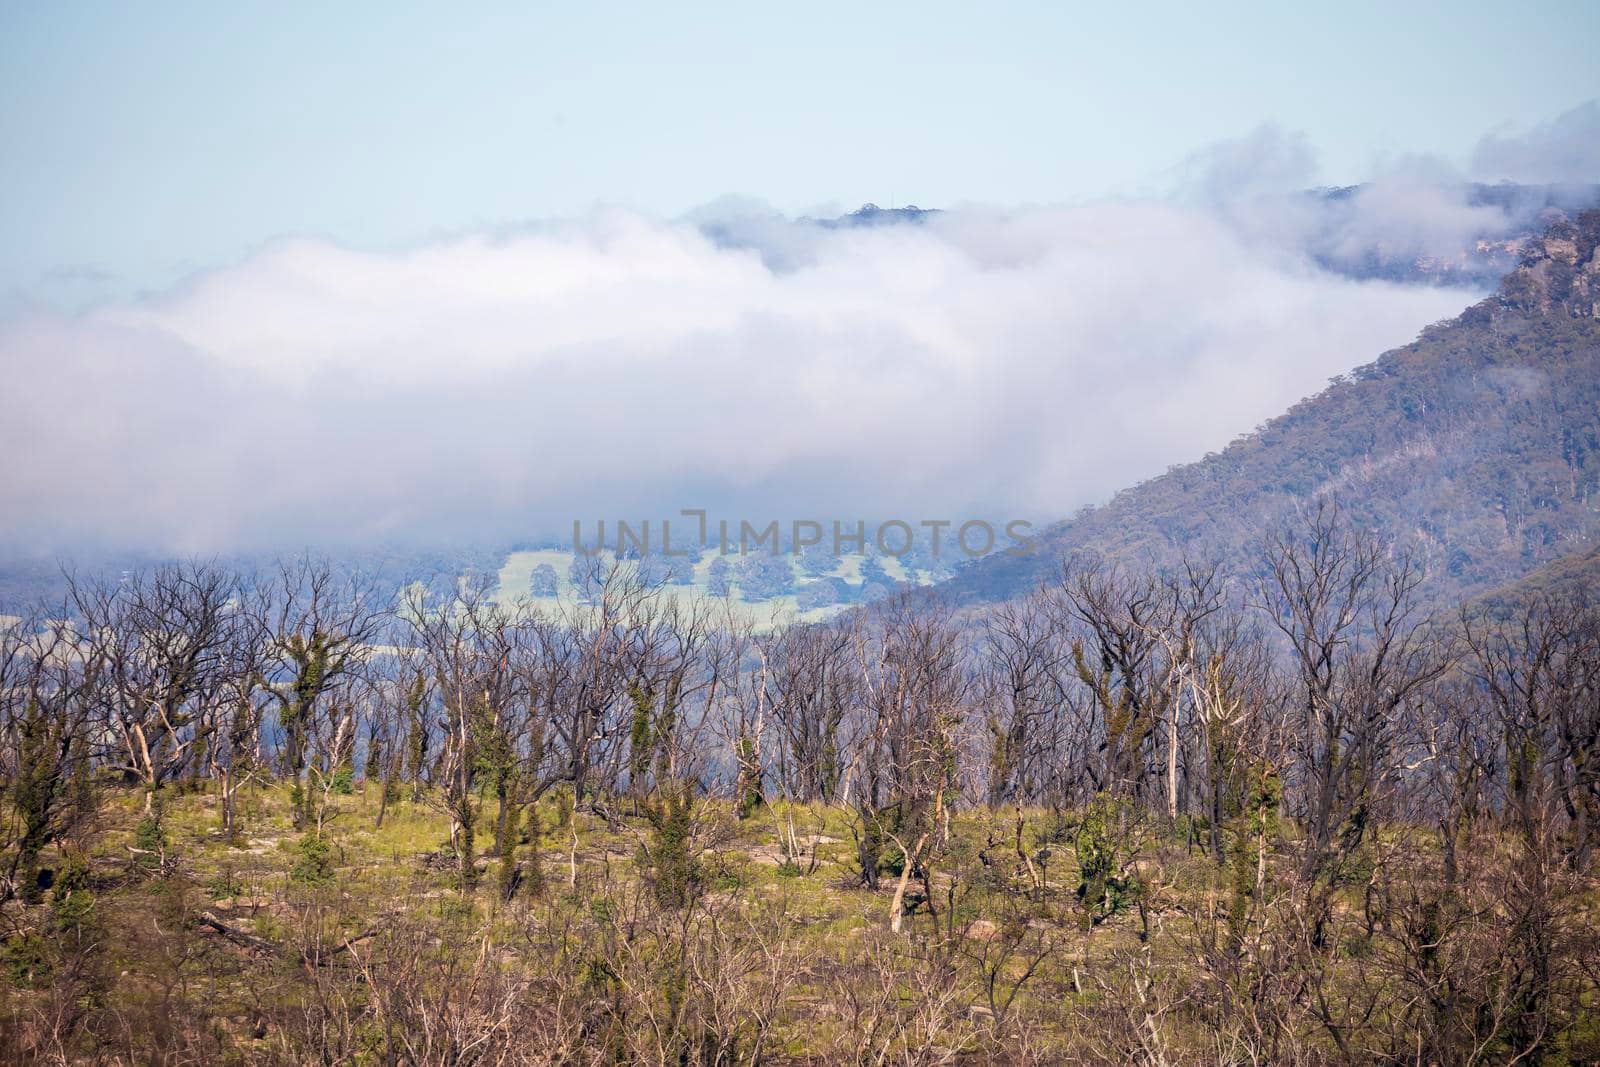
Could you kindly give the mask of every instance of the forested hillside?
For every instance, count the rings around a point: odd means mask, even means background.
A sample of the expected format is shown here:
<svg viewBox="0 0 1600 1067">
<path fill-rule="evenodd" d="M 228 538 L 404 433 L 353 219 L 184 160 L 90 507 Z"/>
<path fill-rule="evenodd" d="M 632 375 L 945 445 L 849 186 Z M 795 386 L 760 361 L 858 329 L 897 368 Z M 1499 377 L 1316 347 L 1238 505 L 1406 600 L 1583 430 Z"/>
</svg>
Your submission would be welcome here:
<svg viewBox="0 0 1600 1067">
<path fill-rule="evenodd" d="M 1500 616 L 1510 616 L 1542 598 L 1581 596 L 1600 588 L 1600 545 L 1586 551 L 1562 557 L 1533 571 L 1514 581 L 1481 595 L 1472 605 Z"/>
<path fill-rule="evenodd" d="M 963 601 L 978 602 L 1010 598 L 1032 587 L 1066 556 L 1083 553 L 1141 564 L 1170 562 L 1185 553 L 1219 558 L 1248 571 L 1257 534 L 1318 497 L 1338 496 L 1352 519 L 1400 548 L 1409 549 L 1424 566 L 1424 595 L 1440 603 L 1486 591 L 1565 555 L 1583 551 L 1600 539 L 1600 261 L 1595 257 L 1600 211 L 1552 225 L 1490 298 L 1350 374 L 1224 450 L 1118 494 L 1112 501 L 1049 529 L 1029 557 L 998 556 L 968 565 L 948 587 Z"/>
</svg>

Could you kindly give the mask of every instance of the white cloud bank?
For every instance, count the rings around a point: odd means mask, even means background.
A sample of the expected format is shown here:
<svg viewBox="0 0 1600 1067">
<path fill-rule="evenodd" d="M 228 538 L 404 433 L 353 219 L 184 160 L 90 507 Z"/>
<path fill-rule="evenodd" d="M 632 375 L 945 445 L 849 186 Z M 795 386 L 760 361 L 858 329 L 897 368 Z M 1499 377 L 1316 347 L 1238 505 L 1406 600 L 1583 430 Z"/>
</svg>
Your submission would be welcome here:
<svg viewBox="0 0 1600 1067">
<path fill-rule="evenodd" d="M 1492 132 L 1481 139 L 1473 154 L 1470 169 L 1489 180 L 1586 184 L 1600 181 L 1600 101 L 1589 101 L 1545 123 L 1523 130 L 1507 127 Z"/>
<path fill-rule="evenodd" d="M 1407 171 L 1335 203 L 1287 193 L 1315 172 L 1303 140 L 1268 129 L 1194 158 L 1185 196 L 1009 211 L 966 208 L 918 225 L 829 230 L 742 210 L 729 225 L 746 247 L 708 239 L 702 218 L 669 223 L 614 210 L 500 233 L 470 234 L 384 255 L 289 239 L 157 297 L 104 305 L 79 315 L 35 313 L 0 323 L 0 366 L 8 399 L 0 433 L 0 547 L 48 552 L 117 547 L 189 552 L 467 537 L 487 541 L 569 531 L 573 518 L 651 517 L 705 505 L 733 518 L 1055 518 L 1225 442 L 1470 302 L 1472 292 L 1345 279 L 1316 267 L 1384 241 L 1408 255 L 1460 248 L 1474 234 L 1508 221 L 1502 209 L 1467 203 L 1455 181 Z M 1480 164 L 1522 151 L 1504 137 L 1480 145 Z M 1559 156 L 1566 128 L 1526 135 Z"/>
<path fill-rule="evenodd" d="M 774 273 L 755 251 L 716 248 L 696 228 L 612 212 L 499 237 L 469 236 L 381 256 L 308 241 L 283 242 L 154 300 L 104 307 L 76 318 L 33 317 L 0 327 L 9 410 L 1 431 L 0 536 L 15 546 L 123 545 L 185 551 L 434 536 L 508 537 L 568 528 L 573 517 L 649 516 L 707 503 L 737 517 L 937 518 L 1001 513 L 1052 517 L 1220 444 L 1466 303 L 1463 292 L 1344 281 L 1255 246 L 1210 211 L 1166 202 L 1007 212 L 956 211 L 924 226 L 807 233 L 807 264 Z"/>
</svg>

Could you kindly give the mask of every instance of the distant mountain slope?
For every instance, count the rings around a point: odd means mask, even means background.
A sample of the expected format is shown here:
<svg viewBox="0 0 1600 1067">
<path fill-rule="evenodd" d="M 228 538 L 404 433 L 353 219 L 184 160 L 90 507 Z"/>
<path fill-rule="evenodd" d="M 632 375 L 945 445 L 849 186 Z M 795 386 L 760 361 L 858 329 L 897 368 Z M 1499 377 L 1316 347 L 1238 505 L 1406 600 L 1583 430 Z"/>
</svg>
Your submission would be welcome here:
<svg viewBox="0 0 1600 1067">
<path fill-rule="evenodd" d="M 1497 293 L 1448 322 L 1429 327 L 1413 344 L 1391 351 L 1224 450 L 1118 494 L 1111 502 L 1046 530 L 1032 555 L 989 557 L 966 566 L 944 588 L 966 603 L 1003 599 L 1025 592 L 1069 555 L 1082 552 L 1140 564 L 1169 562 L 1183 553 L 1221 557 L 1242 570 L 1254 567 L 1260 535 L 1305 501 L 1335 493 L 1353 519 L 1416 554 L 1427 570 L 1427 592 L 1440 600 L 1470 597 L 1525 575 L 1544 564 L 1600 543 L 1600 210 L 1552 225 L 1524 249 L 1520 266 L 1503 280 Z"/>
<path fill-rule="evenodd" d="M 1472 609 L 1485 609 L 1495 614 L 1512 615 L 1541 596 L 1561 598 L 1587 593 L 1592 599 L 1600 590 L 1600 544 L 1584 552 L 1559 558 L 1538 568 L 1508 584 L 1497 587 L 1475 598 L 1471 605 Z"/>
</svg>

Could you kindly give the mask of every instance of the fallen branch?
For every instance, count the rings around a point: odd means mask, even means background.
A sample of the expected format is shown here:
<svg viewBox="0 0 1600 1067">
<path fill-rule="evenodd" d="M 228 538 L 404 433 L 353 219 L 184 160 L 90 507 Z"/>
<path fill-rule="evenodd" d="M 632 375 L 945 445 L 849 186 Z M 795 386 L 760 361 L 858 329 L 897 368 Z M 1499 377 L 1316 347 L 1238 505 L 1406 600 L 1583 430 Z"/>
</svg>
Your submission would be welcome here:
<svg viewBox="0 0 1600 1067">
<path fill-rule="evenodd" d="M 232 942 L 256 953 L 274 955 L 280 951 L 280 946 L 271 940 L 257 936 L 225 922 L 209 910 L 199 915 L 198 922 Z M 325 964 L 341 954 L 352 951 L 354 946 L 375 936 L 384 928 L 380 923 L 346 939 L 329 951 L 314 956 L 310 953 L 302 953 L 302 962 L 308 966 Z"/>
<path fill-rule="evenodd" d="M 231 941 L 254 952 L 266 954 L 277 954 L 278 948 L 274 942 L 242 930 L 223 921 L 211 912 L 207 911 L 201 913 L 198 918 L 200 924 L 211 929 Z"/>
</svg>

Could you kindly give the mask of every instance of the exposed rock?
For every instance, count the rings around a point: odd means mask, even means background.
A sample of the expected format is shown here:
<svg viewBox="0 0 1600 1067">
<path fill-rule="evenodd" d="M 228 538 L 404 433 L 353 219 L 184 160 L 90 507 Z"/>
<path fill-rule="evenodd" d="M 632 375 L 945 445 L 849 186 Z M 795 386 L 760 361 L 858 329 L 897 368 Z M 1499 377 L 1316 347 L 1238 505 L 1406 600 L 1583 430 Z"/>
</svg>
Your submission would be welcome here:
<svg viewBox="0 0 1600 1067">
<path fill-rule="evenodd" d="M 1600 318 L 1600 258 L 1597 254 L 1597 245 L 1600 241 L 1600 209 L 1580 213 L 1575 221 L 1563 216 L 1552 222 L 1541 237 L 1528 243 L 1523 252 L 1520 266 L 1505 278 L 1495 299 L 1499 307 L 1518 312 L 1550 313 L 1563 311 L 1576 317 Z"/>
</svg>

